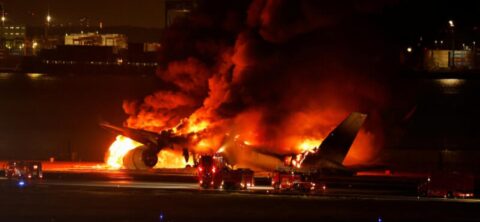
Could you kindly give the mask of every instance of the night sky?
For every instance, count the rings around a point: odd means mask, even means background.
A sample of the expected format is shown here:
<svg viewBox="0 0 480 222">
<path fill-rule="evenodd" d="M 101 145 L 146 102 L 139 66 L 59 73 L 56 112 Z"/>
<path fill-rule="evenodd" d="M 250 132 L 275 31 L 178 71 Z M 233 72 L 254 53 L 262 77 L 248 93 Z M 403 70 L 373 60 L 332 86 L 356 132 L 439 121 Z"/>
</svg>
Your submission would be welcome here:
<svg viewBox="0 0 480 222">
<path fill-rule="evenodd" d="M 11 22 L 30 25 L 42 25 L 49 8 L 54 23 L 61 23 L 78 25 L 81 18 L 88 17 L 92 26 L 98 25 L 98 21 L 103 21 L 104 26 L 127 26 L 152 27 L 160 28 L 164 26 L 164 0 L 143 0 L 139 1 L 123 0 L 83 0 L 79 1 L 61 0 L 3 0 L 5 9 L 8 14 L 8 18 Z"/>
</svg>

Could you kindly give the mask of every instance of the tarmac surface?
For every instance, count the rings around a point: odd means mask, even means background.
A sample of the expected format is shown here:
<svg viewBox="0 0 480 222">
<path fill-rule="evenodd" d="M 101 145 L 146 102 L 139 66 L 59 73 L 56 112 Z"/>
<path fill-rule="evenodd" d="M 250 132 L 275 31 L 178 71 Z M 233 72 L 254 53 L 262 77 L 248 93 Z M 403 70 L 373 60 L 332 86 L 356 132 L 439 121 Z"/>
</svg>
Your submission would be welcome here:
<svg viewBox="0 0 480 222">
<path fill-rule="evenodd" d="M 380 185 L 379 179 L 366 177 L 342 181 L 332 180 L 326 190 L 312 193 L 276 192 L 268 186 L 268 181 L 261 178 L 257 179 L 257 186 L 247 191 L 201 190 L 190 172 L 164 171 L 160 172 L 134 173 L 126 171 L 94 171 L 62 172 L 45 172 L 45 179 L 26 182 L 22 187 L 17 180 L 0 179 L 0 221 L 173 221 L 376 221 L 479 221 L 480 199 L 419 198 L 406 187 L 412 186 L 407 182 L 399 179 L 384 180 Z M 401 186 L 391 186 L 402 182 Z M 342 187 L 342 183 L 349 184 Z"/>
</svg>

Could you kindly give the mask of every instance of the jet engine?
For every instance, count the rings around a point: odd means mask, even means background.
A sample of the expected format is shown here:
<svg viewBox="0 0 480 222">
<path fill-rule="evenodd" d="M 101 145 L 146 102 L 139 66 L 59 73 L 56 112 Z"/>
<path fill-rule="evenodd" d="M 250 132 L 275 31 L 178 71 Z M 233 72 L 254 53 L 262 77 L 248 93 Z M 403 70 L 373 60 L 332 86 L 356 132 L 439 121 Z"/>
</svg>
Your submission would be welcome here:
<svg viewBox="0 0 480 222">
<path fill-rule="evenodd" d="M 133 149 L 131 150 L 124 156 L 123 161 L 123 167 L 126 169 L 139 170 L 149 169 L 153 167 L 157 164 L 158 161 L 157 152 L 145 146 L 140 146 Z"/>
</svg>

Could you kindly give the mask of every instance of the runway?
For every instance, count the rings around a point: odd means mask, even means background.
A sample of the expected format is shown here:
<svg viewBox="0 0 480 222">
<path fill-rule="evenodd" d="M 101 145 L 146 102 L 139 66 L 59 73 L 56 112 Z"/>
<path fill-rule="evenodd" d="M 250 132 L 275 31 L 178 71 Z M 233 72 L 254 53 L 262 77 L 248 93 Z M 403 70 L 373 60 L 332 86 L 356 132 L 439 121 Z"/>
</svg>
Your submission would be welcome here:
<svg viewBox="0 0 480 222">
<path fill-rule="evenodd" d="M 80 187 L 120 189 L 144 189 L 189 192 L 195 194 L 233 194 L 258 195 L 301 196 L 305 198 L 310 198 L 354 200 L 377 200 L 400 201 L 428 201 L 476 203 L 480 203 L 480 199 L 444 198 L 419 197 L 415 195 L 406 195 L 397 191 L 385 189 L 381 190 L 350 188 L 327 188 L 326 190 L 309 192 L 281 191 L 275 191 L 271 186 L 265 185 L 257 185 L 246 190 L 203 189 L 195 182 L 190 182 L 196 179 L 185 175 L 160 174 L 149 175 L 153 177 L 158 178 L 165 181 L 141 181 L 133 179 L 139 175 L 126 173 L 121 171 L 109 171 L 108 173 L 104 172 L 98 173 L 104 176 L 103 180 L 99 180 L 99 176 L 92 172 L 79 174 L 62 172 L 61 175 L 57 172 L 45 174 L 54 177 L 59 177 L 59 178 L 35 180 L 28 182 L 27 186 L 33 186 L 37 188 L 62 187 Z M 8 179 L 2 178 L 2 183 L 8 183 Z M 179 176 L 183 182 L 171 181 L 178 180 Z M 59 179 L 63 177 L 67 177 L 64 179 Z"/>
<path fill-rule="evenodd" d="M 194 183 L 160 182 L 125 181 L 75 181 L 45 180 L 34 184 L 37 186 L 60 186 L 83 187 L 111 188 L 116 189 L 121 189 L 125 188 L 138 189 L 172 190 L 196 193 L 225 193 L 230 194 L 235 193 L 239 194 L 262 195 L 285 195 L 292 196 L 296 195 L 309 198 L 340 199 L 349 199 L 378 200 L 401 201 L 430 201 L 453 202 L 480 203 L 480 199 L 445 198 L 438 198 L 411 196 L 393 195 L 393 193 L 387 193 L 387 191 L 367 191 L 359 189 L 329 189 L 324 192 L 313 192 L 309 193 L 297 192 L 277 192 L 270 186 L 256 186 L 246 190 L 235 190 L 235 191 L 219 189 L 207 189 L 207 190 L 200 188 L 198 184 Z"/>
<path fill-rule="evenodd" d="M 19 186 L 16 180 L 0 179 L 0 195 L 2 199 L 0 206 L 1 219 L 7 221 L 158 221 L 319 221 L 459 221 L 478 221 L 477 211 L 480 206 L 480 200 L 473 199 L 419 198 L 394 189 L 365 189 L 364 185 L 378 181 L 371 178 L 365 178 L 368 183 L 364 181 L 356 181 L 363 186 L 346 188 L 334 184 L 323 192 L 306 193 L 290 192 L 276 192 L 260 178 L 258 186 L 246 191 L 227 191 L 220 189 L 200 189 L 194 177 L 185 173 L 160 172 L 98 171 L 93 170 L 88 172 L 51 172 L 45 172 L 45 179 L 29 182 L 24 186 Z M 387 185 L 393 181 L 388 181 Z"/>
</svg>

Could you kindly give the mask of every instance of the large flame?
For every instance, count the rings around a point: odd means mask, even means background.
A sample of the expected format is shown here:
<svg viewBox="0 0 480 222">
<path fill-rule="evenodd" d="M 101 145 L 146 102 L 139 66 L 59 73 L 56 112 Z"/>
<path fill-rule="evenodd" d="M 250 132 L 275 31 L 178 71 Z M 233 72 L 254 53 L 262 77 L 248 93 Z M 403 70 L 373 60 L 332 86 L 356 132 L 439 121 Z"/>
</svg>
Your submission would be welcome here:
<svg viewBox="0 0 480 222">
<path fill-rule="evenodd" d="M 109 148 L 107 155 L 106 162 L 107 166 L 114 169 L 120 169 L 123 165 L 123 157 L 131 150 L 137 147 L 143 145 L 127 137 L 125 137 L 120 135 L 118 136 L 117 136 L 115 141 L 113 142 Z"/>
<path fill-rule="evenodd" d="M 121 169 L 123 165 L 123 159 L 126 154 L 131 150 L 142 145 L 142 144 L 127 137 L 118 134 L 115 141 L 111 145 L 108 151 L 106 160 L 106 164 L 108 168 L 115 169 Z M 153 168 L 184 168 L 188 165 L 193 166 L 193 160 L 190 158 L 187 163 L 181 152 L 173 150 L 164 149 L 159 152 L 158 157 L 158 163 Z"/>
<path fill-rule="evenodd" d="M 158 161 L 154 168 L 184 168 L 188 165 L 193 167 L 193 160 L 190 158 L 187 162 L 183 156 L 182 153 L 174 150 L 168 150 L 164 149 L 166 150 L 161 150 L 158 155 Z"/>
<path fill-rule="evenodd" d="M 313 152 L 314 150 L 314 149 L 318 148 L 322 141 L 321 139 L 317 139 L 309 138 L 302 141 L 301 142 L 297 147 L 298 150 L 302 153 L 309 152 Z"/>
</svg>

